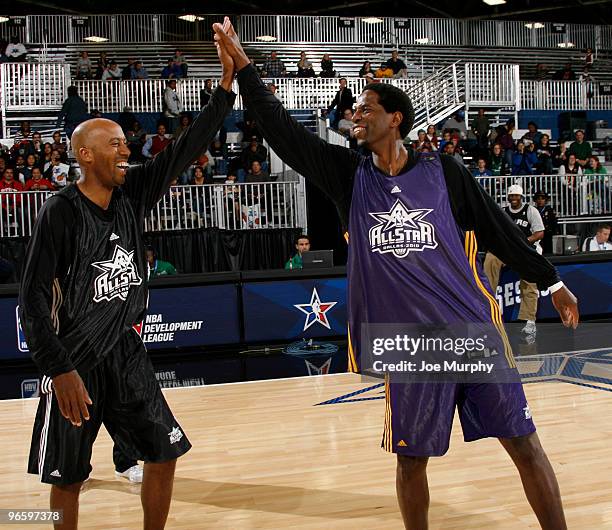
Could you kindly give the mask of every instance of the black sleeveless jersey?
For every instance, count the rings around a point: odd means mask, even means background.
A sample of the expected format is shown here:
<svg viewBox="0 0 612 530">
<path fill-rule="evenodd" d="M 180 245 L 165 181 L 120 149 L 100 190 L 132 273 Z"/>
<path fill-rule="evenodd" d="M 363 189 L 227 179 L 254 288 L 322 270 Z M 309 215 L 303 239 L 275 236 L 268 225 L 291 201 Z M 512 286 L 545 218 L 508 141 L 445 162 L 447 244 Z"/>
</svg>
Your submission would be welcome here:
<svg viewBox="0 0 612 530">
<path fill-rule="evenodd" d="M 511 218 L 523 233 L 527 239 L 532 235 L 531 225 L 528 219 L 527 214 L 530 204 L 526 204 L 517 212 L 513 212 L 508 205 L 504 209 L 507 215 L 509 215 Z"/>
</svg>

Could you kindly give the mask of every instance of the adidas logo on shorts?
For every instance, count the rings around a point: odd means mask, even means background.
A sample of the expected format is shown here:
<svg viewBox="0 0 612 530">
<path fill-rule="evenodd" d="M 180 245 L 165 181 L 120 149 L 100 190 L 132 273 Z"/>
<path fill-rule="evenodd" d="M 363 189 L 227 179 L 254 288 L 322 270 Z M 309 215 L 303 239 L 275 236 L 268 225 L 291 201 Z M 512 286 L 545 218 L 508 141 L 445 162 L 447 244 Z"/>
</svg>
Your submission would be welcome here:
<svg viewBox="0 0 612 530">
<path fill-rule="evenodd" d="M 56 469 L 56 470 L 50 473 L 50 477 L 51 476 L 58 478 L 61 478 L 61 474 L 60 474 L 59 470 Z"/>
<path fill-rule="evenodd" d="M 400 440 L 397 444 L 398 447 L 407 447 L 407 445 L 405 441 L 404 440 Z"/>
</svg>

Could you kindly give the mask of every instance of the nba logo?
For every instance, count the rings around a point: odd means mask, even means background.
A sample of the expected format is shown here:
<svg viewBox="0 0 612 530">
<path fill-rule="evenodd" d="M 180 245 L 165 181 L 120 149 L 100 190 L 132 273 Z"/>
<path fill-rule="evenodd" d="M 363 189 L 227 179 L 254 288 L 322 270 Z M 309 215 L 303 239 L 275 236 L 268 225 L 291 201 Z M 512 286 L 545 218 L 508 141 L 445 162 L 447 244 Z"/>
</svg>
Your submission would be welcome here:
<svg viewBox="0 0 612 530">
<path fill-rule="evenodd" d="M 19 314 L 19 305 L 16 308 L 16 317 L 17 339 L 17 347 L 20 352 L 29 352 L 29 350 L 21 324 Z"/>
<path fill-rule="evenodd" d="M 39 397 L 39 379 L 26 379 L 21 382 L 21 392 L 22 398 L 28 398 Z"/>
</svg>

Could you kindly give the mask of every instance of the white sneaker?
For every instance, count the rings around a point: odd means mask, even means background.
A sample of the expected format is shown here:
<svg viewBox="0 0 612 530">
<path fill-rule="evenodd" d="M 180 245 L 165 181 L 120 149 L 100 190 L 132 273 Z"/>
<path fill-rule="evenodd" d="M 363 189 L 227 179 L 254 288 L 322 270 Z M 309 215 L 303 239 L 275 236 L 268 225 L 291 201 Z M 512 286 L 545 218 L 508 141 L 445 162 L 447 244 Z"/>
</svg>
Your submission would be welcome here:
<svg viewBox="0 0 612 530">
<path fill-rule="evenodd" d="M 529 320 L 528 320 L 524 327 L 521 330 L 522 333 L 524 333 L 528 335 L 535 335 L 537 331 L 535 321 Z"/>
<path fill-rule="evenodd" d="M 115 476 L 128 479 L 131 483 L 142 483 L 143 479 L 143 468 L 138 464 L 131 467 L 123 472 L 119 472 L 115 471 Z"/>
</svg>

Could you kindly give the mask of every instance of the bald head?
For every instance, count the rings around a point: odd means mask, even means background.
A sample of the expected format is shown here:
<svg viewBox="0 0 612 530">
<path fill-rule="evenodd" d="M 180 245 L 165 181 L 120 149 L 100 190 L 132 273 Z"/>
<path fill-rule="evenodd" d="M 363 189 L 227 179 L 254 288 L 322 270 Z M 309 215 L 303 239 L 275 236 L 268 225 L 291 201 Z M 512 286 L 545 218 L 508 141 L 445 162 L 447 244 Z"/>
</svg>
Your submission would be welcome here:
<svg viewBox="0 0 612 530">
<path fill-rule="evenodd" d="M 122 137 L 123 133 L 118 124 L 110 120 L 103 118 L 95 118 L 83 122 L 75 129 L 71 138 L 71 144 L 77 160 L 81 163 L 81 149 L 91 149 L 95 150 L 101 143 L 107 144 L 111 137 Z"/>
</svg>

